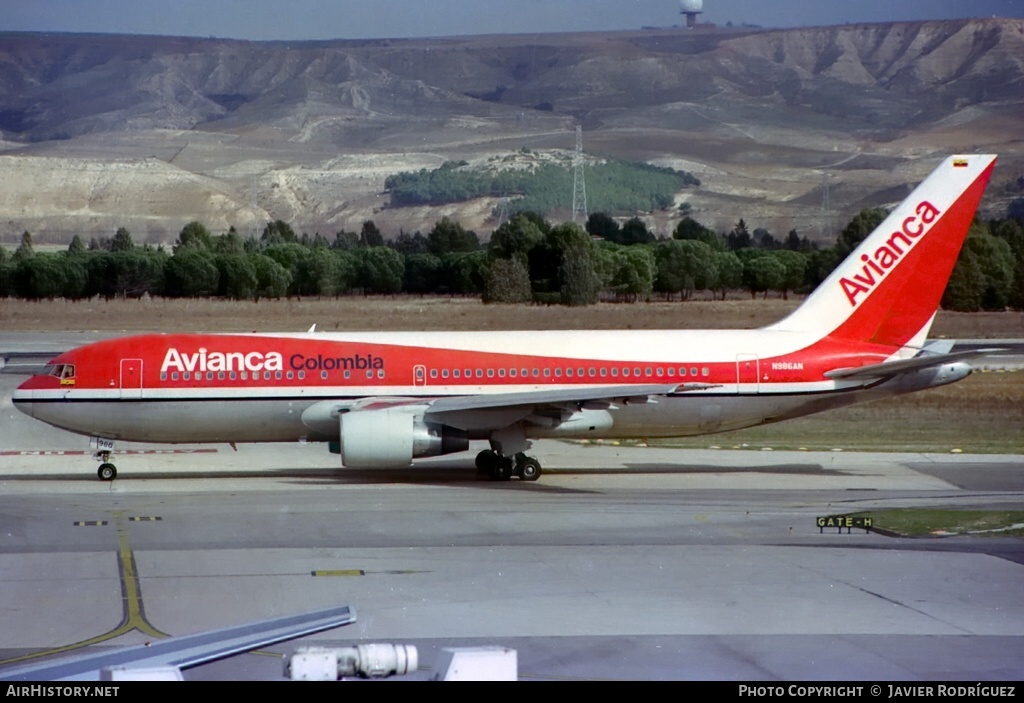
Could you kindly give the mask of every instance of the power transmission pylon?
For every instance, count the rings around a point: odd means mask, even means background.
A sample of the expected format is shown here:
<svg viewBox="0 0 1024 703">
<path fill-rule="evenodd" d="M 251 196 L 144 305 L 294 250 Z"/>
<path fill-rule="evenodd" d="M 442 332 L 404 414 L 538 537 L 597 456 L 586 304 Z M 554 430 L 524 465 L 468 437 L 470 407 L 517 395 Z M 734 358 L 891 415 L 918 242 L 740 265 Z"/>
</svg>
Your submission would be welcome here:
<svg viewBox="0 0 1024 703">
<path fill-rule="evenodd" d="M 508 195 L 503 195 L 499 201 L 497 208 L 497 227 L 499 227 L 505 223 L 508 219 Z"/>
<path fill-rule="evenodd" d="M 833 230 L 830 197 L 830 186 L 828 173 L 822 173 L 822 228 L 819 237 L 826 247 L 833 239 Z"/>
<path fill-rule="evenodd" d="M 576 125 L 576 143 L 573 161 L 573 188 L 572 221 L 577 222 L 577 215 L 581 213 L 584 223 L 588 216 L 587 212 L 586 191 L 585 186 L 582 141 L 582 126 Z"/>
<path fill-rule="evenodd" d="M 255 173 L 251 176 L 250 193 L 250 206 L 253 217 L 250 227 L 249 235 L 251 239 L 255 239 L 259 232 L 259 222 L 260 218 L 258 213 L 257 198 L 257 177 Z"/>
</svg>

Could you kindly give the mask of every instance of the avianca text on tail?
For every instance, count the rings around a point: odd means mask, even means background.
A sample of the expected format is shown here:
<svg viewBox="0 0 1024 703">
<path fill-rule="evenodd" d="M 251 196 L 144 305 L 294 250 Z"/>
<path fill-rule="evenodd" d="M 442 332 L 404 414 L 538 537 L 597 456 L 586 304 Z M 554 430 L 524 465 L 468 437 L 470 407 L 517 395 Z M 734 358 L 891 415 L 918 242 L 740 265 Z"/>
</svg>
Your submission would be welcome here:
<svg viewBox="0 0 1024 703">
<path fill-rule="evenodd" d="M 899 230 L 892 233 L 882 246 L 878 247 L 872 254 L 864 253 L 858 258 L 865 263 L 860 272 L 853 275 L 851 279 L 843 277 L 839 282 L 852 306 L 856 306 L 858 294 L 867 294 L 899 261 L 929 230 L 931 225 L 936 221 L 941 213 L 932 205 L 926 201 L 921 201 L 914 209 L 914 214 L 903 219 Z"/>
<path fill-rule="evenodd" d="M 527 454 L 533 439 L 662 437 L 696 435 L 738 429 L 951 383 L 970 374 L 969 355 L 925 344 L 929 328 L 994 164 L 994 155 L 958 155 L 944 160 L 793 313 L 778 323 L 756 330 L 557 331 L 505 332 L 198 334 L 146 334 L 84 345 L 53 358 L 48 373 L 25 380 L 12 397 L 17 408 L 37 419 L 93 438 L 102 461 L 97 474 L 108 481 L 117 475 L 110 457 L 115 442 L 204 443 L 312 441 L 325 443 L 346 468 L 405 467 L 418 458 L 468 451 L 472 442 L 486 443 L 476 456 L 477 469 L 495 480 L 537 480 L 542 464 Z"/>
</svg>

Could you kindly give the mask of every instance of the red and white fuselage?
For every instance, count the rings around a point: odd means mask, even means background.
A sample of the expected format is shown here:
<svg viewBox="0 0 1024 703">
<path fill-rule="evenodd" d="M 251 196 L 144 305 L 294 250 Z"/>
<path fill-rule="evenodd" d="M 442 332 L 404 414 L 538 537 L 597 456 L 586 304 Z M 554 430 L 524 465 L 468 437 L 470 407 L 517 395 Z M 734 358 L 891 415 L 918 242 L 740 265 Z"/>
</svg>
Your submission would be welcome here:
<svg viewBox="0 0 1024 703">
<path fill-rule="evenodd" d="M 99 342 L 64 353 L 51 361 L 51 374 L 32 377 L 18 388 L 13 399 L 19 409 L 50 424 L 86 435 L 119 440 L 174 443 L 316 441 L 338 442 L 346 466 L 406 465 L 412 458 L 463 449 L 467 439 L 488 439 L 499 455 L 521 452 L 537 437 L 647 437 L 693 435 L 742 428 L 959 380 L 971 370 L 957 355 L 921 355 L 927 333 L 994 164 L 994 156 L 959 156 L 946 159 L 795 312 L 780 322 L 760 330 L 690 331 L 585 331 L 255 334 L 149 334 Z"/>
</svg>

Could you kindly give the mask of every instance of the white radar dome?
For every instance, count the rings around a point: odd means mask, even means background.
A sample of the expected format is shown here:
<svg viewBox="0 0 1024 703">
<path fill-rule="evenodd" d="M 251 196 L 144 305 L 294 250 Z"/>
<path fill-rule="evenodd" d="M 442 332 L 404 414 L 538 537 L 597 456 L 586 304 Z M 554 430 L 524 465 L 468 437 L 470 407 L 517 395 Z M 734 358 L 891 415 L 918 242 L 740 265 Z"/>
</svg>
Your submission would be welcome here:
<svg viewBox="0 0 1024 703">
<path fill-rule="evenodd" d="M 703 6 L 703 0 L 681 0 L 680 4 L 681 8 L 681 13 L 701 13 Z"/>
</svg>

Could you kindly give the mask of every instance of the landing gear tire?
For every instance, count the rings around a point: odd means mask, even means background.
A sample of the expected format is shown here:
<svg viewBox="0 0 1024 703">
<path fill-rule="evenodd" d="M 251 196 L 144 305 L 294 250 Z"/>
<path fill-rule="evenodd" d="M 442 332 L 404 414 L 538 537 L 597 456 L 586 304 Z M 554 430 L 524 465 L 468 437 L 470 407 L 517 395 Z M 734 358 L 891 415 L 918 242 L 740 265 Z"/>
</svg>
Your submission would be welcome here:
<svg viewBox="0 0 1024 703">
<path fill-rule="evenodd" d="M 516 454 L 516 473 L 522 481 L 536 481 L 541 476 L 542 468 L 539 462 L 535 458 L 526 456 L 523 454 Z"/>
<path fill-rule="evenodd" d="M 501 481 L 509 481 L 515 472 L 515 465 L 513 459 L 510 457 L 496 455 L 497 460 L 491 476 L 492 480 Z"/>
<path fill-rule="evenodd" d="M 494 469 L 498 462 L 498 454 L 492 450 L 485 450 L 478 453 L 475 463 L 478 473 L 493 478 Z"/>
<path fill-rule="evenodd" d="M 98 478 L 102 481 L 113 481 L 117 475 L 116 467 L 112 463 L 106 462 L 99 466 L 97 472 Z"/>
</svg>

